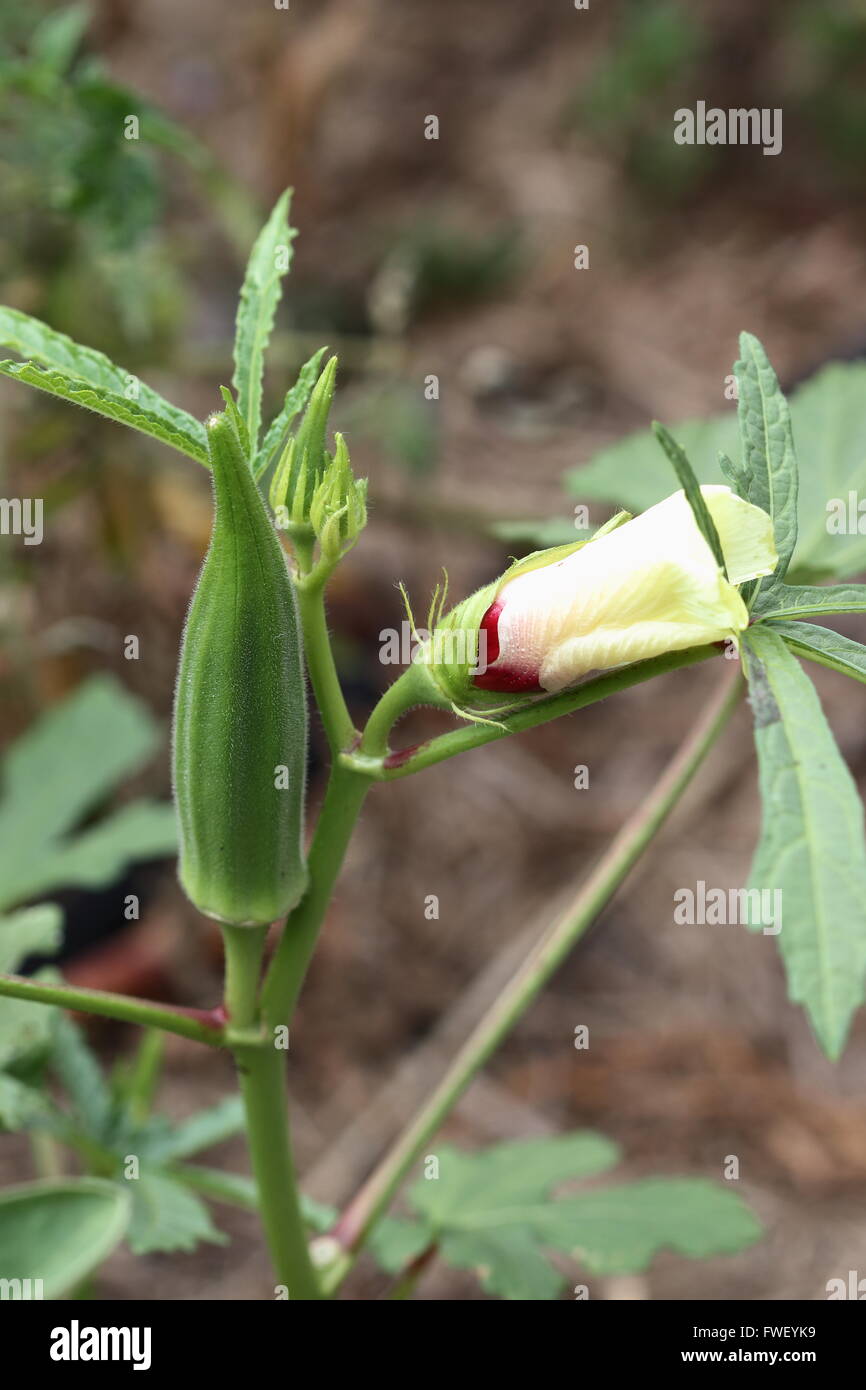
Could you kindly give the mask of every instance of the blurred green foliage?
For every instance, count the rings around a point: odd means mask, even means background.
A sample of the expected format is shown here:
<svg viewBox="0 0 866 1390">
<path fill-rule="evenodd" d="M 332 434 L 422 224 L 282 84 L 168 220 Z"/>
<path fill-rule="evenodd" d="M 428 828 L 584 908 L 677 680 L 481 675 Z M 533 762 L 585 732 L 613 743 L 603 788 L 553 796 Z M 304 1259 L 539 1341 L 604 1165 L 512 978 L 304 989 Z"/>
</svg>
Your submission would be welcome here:
<svg viewBox="0 0 866 1390">
<path fill-rule="evenodd" d="M 115 354 L 137 349 L 144 355 L 166 345 L 183 303 L 182 284 L 168 239 L 158 230 L 164 207 L 164 175 L 158 151 L 181 158 L 204 182 L 210 200 L 231 238 L 247 243 L 251 210 L 248 201 L 220 170 L 200 142 L 135 93 L 110 81 L 101 63 L 85 51 L 91 8 L 82 2 L 46 11 L 28 0 L 5 0 L 0 39 L 0 183 L 4 191 L 4 239 L 0 255 L 0 281 L 4 282 L 4 298 L 46 318 L 57 327 Z"/>
<path fill-rule="evenodd" d="M 802 0 L 790 14 L 790 36 L 795 49 L 795 76 L 800 108 L 811 122 L 826 155 L 841 172 L 861 171 L 866 150 L 866 11 L 861 0 L 828 0 L 817 6 L 810 0 Z"/>
</svg>

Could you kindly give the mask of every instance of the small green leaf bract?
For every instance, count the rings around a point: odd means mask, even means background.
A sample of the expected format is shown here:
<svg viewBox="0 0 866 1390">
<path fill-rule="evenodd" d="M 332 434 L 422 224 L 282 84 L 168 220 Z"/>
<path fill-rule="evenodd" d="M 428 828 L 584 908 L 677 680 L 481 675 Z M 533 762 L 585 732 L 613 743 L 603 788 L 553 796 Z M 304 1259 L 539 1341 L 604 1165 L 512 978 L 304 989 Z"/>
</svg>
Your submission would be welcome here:
<svg viewBox="0 0 866 1390">
<path fill-rule="evenodd" d="M 698 481 L 684 451 L 665 427 L 658 422 L 654 422 L 652 428 L 657 439 L 673 466 L 699 529 L 707 543 L 720 569 L 727 579 L 727 572 L 723 551 L 716 527 L 701 491 Z"/>
<path fill-rule="evenodd" d="M 286 392 L 282 408 L 268 427 L 263 441 L 254 461 L 253 472 L 257 480 L 263 476 L 274 459 L 278 457 L 286 443 L 290 428 L 294 420 L 306 407 L 319 375 L 319 364 L 328 347 L 322 347 L 304 364 L 294 385 Z"/>
</svg>

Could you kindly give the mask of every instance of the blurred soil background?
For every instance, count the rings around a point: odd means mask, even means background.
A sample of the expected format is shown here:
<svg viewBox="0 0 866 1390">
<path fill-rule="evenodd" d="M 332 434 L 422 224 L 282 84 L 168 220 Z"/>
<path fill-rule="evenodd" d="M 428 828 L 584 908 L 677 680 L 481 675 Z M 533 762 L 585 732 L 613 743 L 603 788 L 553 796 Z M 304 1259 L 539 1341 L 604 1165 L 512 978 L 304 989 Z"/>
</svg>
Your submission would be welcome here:
<svg viewBox="0 0 866 1390">
<path fill-rule="evenodd" d="M 266 392 L 273 407 L 313 348 L 327 342 L 341 359 L 335 425 L 345 428 L 356 473 L 370 475 L 371 525 L 333 583 L 330 617 L 353 707 L 359 719 L 394 672 L 379 663 L 380 632 L 403 621 L 399 579 L 422 615 L 444 565 L 456 598 L 503 570 L 515 543 L 497 539 L 490 524 L 510 519 L 532 549 L 532 518 L 572 518 L 561 474 L 655 416 L 667 422 L 722 410 L 740 328 L 760 336 L 784 382 L 866 347 L 866 17 L 859 5 L 786 0 L 532 5 L 461 0 L 409 5 L 393 0 L 294 0 L 288 10 L 216 0 L 95 3 L 81 51 L 196 139 L 196 151 L 116 150 L 125 101 L 111 111 L 111 136 L 84 137 L 94 112 L 68 79 L 69 107 L 0 113 L 6 237 L 0 260 L 1 298 L 104 350 L 200 416 L 212 409 L 229 374 L 235 300 L 248 241 L 280 189 L 294 184 L 295 259 L 278 322 Z M 839 1067 L 822 1060 L 802 1014 L 788 1003 L 774 941 L 733 927 L 673 925 L 675 888 L 742 883 L 757 833 L 756 779 L 748 712 L 743 709 L 645 860 L 460 1104 L 446 1132 L 464 1145 L 593 1126 L 623 1145 L 625 1175 L 721 1174 L 728 1154 L 740 1158 L 740 1189 L 768 1225 L 766 1239 L 740 1256 L 696 1263 L 664 1254 L 641 1280 L 589 1280 L 592 1297 L 822 1299 L 828 1279 L 866 1268 L 866 1020 L 861 1014 Z M 526 938 L 540 931 L 650 787 L 724 673 L 713 663 L 642 686 L 552 726 L 461 758 L 371 795 L 291 1035 L 291 1073 L 301 1160 L 311 1195 L 339 1204 L 349 1196 L 434 1081 Z M 5 383 L 0 396 L 6 494 L 46 498 L 45 543 L 4 556 L 0 709 L 7 740 L 92 670 L 111 670 L 167 724 L 184 611 L 210 531 L 210 492 L 205 472 L 145 439 Z M 171 862 L 135 871 L 144 909 L 139 924 L 122 923 L 122 884 L 95 898 L 67 897 L 73 979 L 210 1006 L 219 994 L 218 942 L 179 894 Z M 101 1298 L 269 1298 L 272 1280 L 252 1217 L 220 1207 L 216 1217 L 233 1242 L 187 1255 L 112 1258 L 99 1283 Z M 784 108 L 784 152 L 674 145 L 672 112 L 701 98 L 709 105 Z M 179 1117 L 226 1093 L 229 1063 L 173 1038 L 160 1100 Z M 866 790 L 866 702 L 855 684 L 813 667 L 829 718 L 862 789 Z M 422 1299 L 480 1299 L 474 1279 L 434 1267 L 419 1286 Z M 7 0 L 4 45 L 22 44 L 40 6 Z M 2 1181 L 29 1175 L 26 1145 L 0 1140 Z M 169 795 L 167 743 L 134 789 Z M 99 1024 L 91 1034 L 107 1057 L 131 1046 L 126 1030 Z M 385 1279 L 365 1263 L 352 1278 L 354 1297 L 378 1297 Z M 317 727 L 311 803 L 321 794 L 323 740 Z M 399 732 L 410 743 L 435 721 L 419 712 Z M 227 1168 L 246 1165 L 239 1141 L 220 1151 Z M 139 635 L 140 660 L 123 660 L 124 635 Z M 574 269 L 575 245 L 589 246 L 590 269 Z M 572 1045 L 579 1024 L 591 1029 L 588 1052 Z M 589 766 L 589 789 L 574 789 L 576 765 Z M 428 894 L 440 897 L 439 921 L 424 917 Z M 439 117 L 439 139 L 423 137 L 428 116 Z M 424 399 L 429 376 L 439 378 L 439 400 Z"/>
</svg>

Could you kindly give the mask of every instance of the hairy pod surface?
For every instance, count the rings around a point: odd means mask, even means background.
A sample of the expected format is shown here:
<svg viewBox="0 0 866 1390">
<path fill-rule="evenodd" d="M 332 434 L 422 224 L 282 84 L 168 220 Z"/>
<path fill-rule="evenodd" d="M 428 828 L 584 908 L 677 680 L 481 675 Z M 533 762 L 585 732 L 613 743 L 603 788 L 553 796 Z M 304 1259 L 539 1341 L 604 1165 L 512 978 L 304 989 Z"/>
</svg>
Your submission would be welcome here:
<svg viewBox="0 0 866 1390">
<path fill-rule="evenodd" d="M 307 882 L 302 843 L 307 747 L 306 693 L 296 601 L 284 556 L 229 414 L 210 418 L 207 433 L 213 473 L 215 508 L 211 542 L 191 602 L 180 655 L 173 728 L 173 778 L 180 829 L 180 879 L 188 898 L 206 915 L 236 925 L 265 925 L 285 915 L 301 898 Z"/>
</svg>

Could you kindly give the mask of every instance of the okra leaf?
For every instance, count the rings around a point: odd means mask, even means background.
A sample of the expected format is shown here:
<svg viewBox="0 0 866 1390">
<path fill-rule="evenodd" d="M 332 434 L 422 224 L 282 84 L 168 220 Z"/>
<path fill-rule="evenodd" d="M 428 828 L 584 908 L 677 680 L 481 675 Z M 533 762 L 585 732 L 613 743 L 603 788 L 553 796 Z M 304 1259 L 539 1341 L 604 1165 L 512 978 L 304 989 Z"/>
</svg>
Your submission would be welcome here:
<svg viewBox="0 0 866 1390">
<path fill-rule="evenodd" d="M 744 658 L 754 716 L 762 805 L 761 836 L 750 874 L 749 888 L 781 894 L 781 928 L 777 938 L 786 969 L 790 998 L 805 1007 L 816 1037 L 829 1057 L 836 1059 L 842 1050 L 853 1012 L 862 1003 L 866 970 L 866 851 L 862 805 L 855 785 L 828 726 L 816 690 L 779 634 L 767 625 L 757 624 L 744 632 Z"/>
<path fill-rule="evenodd" d="M 0 1072 L 0 1131 L 5 1130 L 11 1132 L 27 1128 L 50 1110 L 50 1101 L 37 1087 L 25 1083 L 13 1076 Z"/>
<path fill-rule="evenodd" d="M 50 955 L 58 949 L 62 935 L 62 912 L 55 904 L 40 904 L 0 918 L 0 973 L 16 973 L 25 958 L 32 954 Z M 54 1008 L 30 1001 L 4 997 L 0 998 L 0 1069 L 50 1045 L 55 1014 Z M 7 1094 L 7 1105 L 13 1103 Z"/>
<path fill-rule="evenodd" d="M 74 1125 L 82 1133 L 100 1144 L 110 1145 L 117 1117 L 115 1101 L 96 1056 L 90 1047 L 81 1028 L 68 1016 L 61 1013 L 55 1019 L 51 1060 L 51 1066 L 62 1086 L 65 1098 L 69 1105 Z"/>
<path fill-rule="evenodd" d="M 29 1296 L 56 1299 L 68 1293 L 110 1255 L 124 1236 L 130 1213 L 129 1195 L 112 1182 L 90 1177 L 81 1177 L 29 1183 L 7 1188 L 0 1193 L 0 1278 L 37 1281 L 40 1292 Z"/>
<path fill-rule="evenodd" d="M 831 630 L 809 623 L 773 622 L 772 631 L 782 637 L 786 645 L 796 656 L 810 660 L 866 683 L 866 646 Z"/>
<path fill-rule="evenodd" d="M 81 345 L 37 319 L 9 307 L 0 307 L 0 343 L 28 360 L 18 363 L 11 361 L 0 363 L 0 371 L 59 397 L 81 405 L 157 438 L 207 466 L 209 462 L 203 425 L 187 412 L 173 405 L 135 376 L 113 363 L 101 352 Z"/>
<path fill-rule="evenodd" d="M 439 1253 L 445 1262 L 457 1268 L 475 1270 L 482 1285 L 486 1290 L 507 1300 L 520 1301 L 556 1300 L 563 1287 L 563 1277 L 548 1260 L 535 1233 L 528 1224 L 503 1224 L 493 1229 L 445 1229 L 439 1238 Z"/>
<path fill-rule="evenodd" d="M 645 1268 L 658 1250 L 667 1247 L 694 1257 L 743 1249 L 760 1235 L 760 1225 L 736 1193 L 702 1179 L 657 1179 L 559 1197 L 550 1194 L 559 1184 L 602 1172 L 617 1160 L 617 1147 L 597 1134 L 581 1133 L 557 1138 L 510 1142 L 470 1155 L 444 1145 L 438 1152 L 438 1176 L 418 1180 L 407 1195 L 421 1222 L 395 1222 L 376 1254 L 393 1271 L 401 1255 L 408 1260 L 433 1242 L 446 1263 L 475 1270 L 485 1288 L 507 1299 L 536 1300 L 557 1298 L 564 1280 L 547 1255 L 551 1249 L 564 1250 L 593 1272 L 635 1271 Z"/>
<path fill-rule="evenodd" d="M 244 1114 L 243 1103 L 239 1097 L 229 1097 L 185 1120 L 148 1149 L 148 1158 L 152 1161 L 177 1160 L 186 1158 L 220 1143 L 242 1131 L 244 1126 Z"/>
<path fill-rule="evenodd" d="M 73 834 L 82 817 L 94 810 L 124 778 L 141 767 L 156 749 L 161 732 L 146 706 L 109 677 L 100 674 L 84 682 L 66 700 L 50 709 L 5 753 L 0 774 L 0 907 L 9 907 L 46 890 L 70 883 L 96 885 L 110 881 L 126 864 L 171 853 L 176 841 L 173 811 L 168 803 L 134 802 L 90 828 Z"/>
<path fill-rule="evenodd" d="M 133 399 L 127 399 L 51 368 L 44 368 L 32 362 L 1 361 L 0 374 L 21 381 L 56 397 L 81 406 L 118 423 L 125 424 L 164 443 L 201 463 L 207 464 L 206 452 L 196 433 L 181 424 L 175 419 L 167 419 L 144 408 Z"/>
<path fill-rule="evenodd" d="M 753 614 L 763 620 L 774 619 L 804 619 L 816 616 L 852 612 L 866 612 L 866 585 L 851 584 L 843 585 L 801 585 L 773 584 L 760 592 L 753 608 Z"/>
<path fill-rule="evenodd" d="M 263 442 L 254 459 L 253 473 L 257 480 L 261 478 L 284 447 L 293 421 L 305 408 L 318 378 L 320 362 L 328 347 L 322 347 L 304 364 L 295 383 L 287 392 L 281 409 L 268 427 Z"/>
<path fill-rule="evenodd" d="M 232 383 L 237 395 L 239 409 L 245 421 L 254 455 L 258 451 L 265 352 L 270 338 L 276 310 L 282 291 L 282 279 L 289 269 L 292 251 L 291 243 L 297 232 L 287 224 L 291 189 L 281 195 L 253 247 L 247 266 L 237 311 L 234 351 L 234 373 Z"/>
<path fill-rule="evenodd" d="M 744 483 L 747 500 L 760 507 L 772 517 L 779 561 L 774 576 L 777 581 L 782 579 L 787 569 L 797 541 L 798 474 L 789 407 L 763 346 L 753 334 L 743 332 L 740 336 L 741 357 L 734 366 L 739 388 L 738 419 L 741 434 Z"/>
<path fill-rule="evenodd" d="M 435 1226 L 464 1207 L 478 1214 L 484 1210 L 501 1211 L 518 1202 L 542 1198 L 557 1183 L 596 1175 L 613 1166 L 619 1159 L 618 1147 L 603 1136 L 590 1132 L 577 1132 L 568 1135 L 506 1142 L 491 1147 L 480 1153 L 464 1153 L 449 1146 L 438 1151 L 438 1177 L 434 1180 L 423 1179 L 413 1185 L 409 1195 L 413 1206 Z"/>
<path fill-rule="evenodd" d="M 58 949 L 61 940 L 63 915 L 60 908 L 54 904 L 43 903 L 0 917 L 0 973 L 15 973 L 26 957 L 33 954 L 50 955 Z M 41 1014 L 51 1013 L 44 1005 L 36 1005 Z M 28 1001 L 13 1001 L 23 1003 Z"/>
<path fill-rule="evenodd" d="M 672 464 L 693 514 L 697 526 L 710 548 L 718 566 L 727 579 L 727 571 L 720 539 L 712 517 L 701 492 L 700 486 L 684 451 L 665 427 L 658 422 L 654 422 L 652 427 L 656 438 Z"/>
<path fill-rule="evenodd" d="M 396 1217 L 383 1217 L 375 1226 L 369 1236 L 368 1245 L 370 1252 L 385 1271 L 396 1275 L 400 1273 L 410 1261 L 419 1255 L 431 1243 L 432 1233 L 427 1223 Z"/>
<path fill-rule="evenodd" d="M 64 887 L 99 888 L 112 884 L 130 863 L 170 857 L 176 853 L 177 843 L 176 815 L 171 803 L 140 800 L 125 806 L 93 827 L 81 831 L 66 843 L 46 844 L 41 861 L 30 864 L 28 871 L 13 872 L 6 881 L 18 899 L 23 900 L 37 893 L 50 893 Z"/>
<path fill-rule="evenodd" d="M 154 1252 L 193 1251 L 200 1242 L 226 1244 L 228 1238 L 215 1227 L 205 1204 L 183 1183 L 166 1173 L 142 1168 L 139 1178 L 126 1180 L 121 1186 L 129 1192 L 133 1204 L 127 1239 L 133 1254 L 144 1254 Z"/>
<path fill-rule="evenodd" d="M 255 1182 L 251 1177 L 197 1164 L 180 1163 L 168 1170 L 173 1178 L 214 1201 L 256 1212 L 259 1207 L 257 1188 Z M 325 1232 L 333 1226 L 339 1216 L 336 1208 L 320 1202 L 301 1193 L 299 1199 L 304 1222 L 313 1232 Z"/>
<path fill-rule="evenodd" d="M 657 1177 L 581 1194 L 542 1206 L 528 1221 L 537 1239 L 566 1252 L 595 1274 L 637 1272 L 647 1268 L 655 1254 L 664 1248 L 694 1259 L 739 1251 L 754 1243 L 761 1234 L 761 1225 L 742 1199 L 729 1187 L 701 1178 L 670 1179 Z"/>
</svg>

